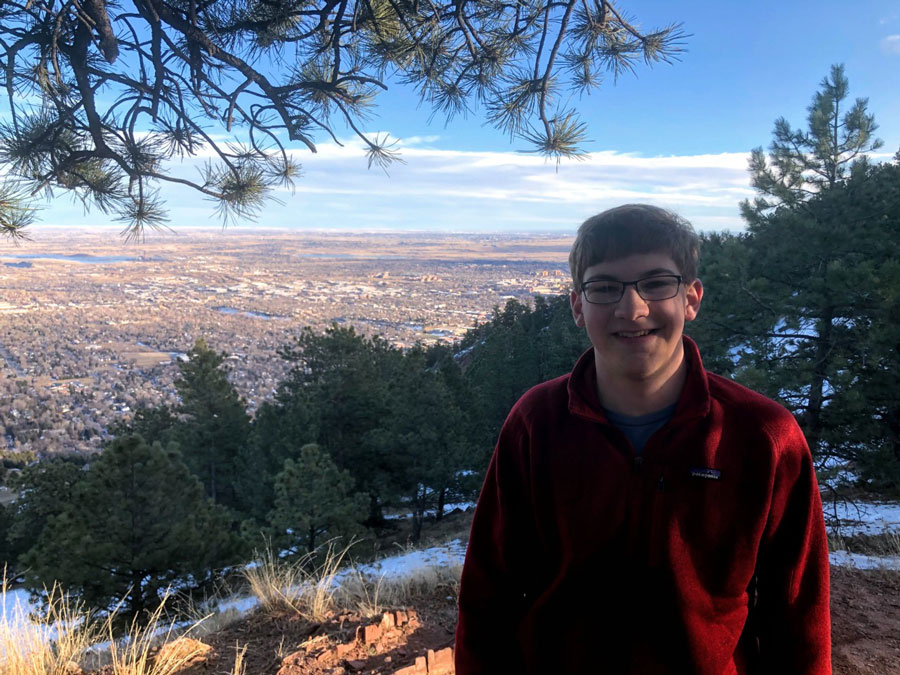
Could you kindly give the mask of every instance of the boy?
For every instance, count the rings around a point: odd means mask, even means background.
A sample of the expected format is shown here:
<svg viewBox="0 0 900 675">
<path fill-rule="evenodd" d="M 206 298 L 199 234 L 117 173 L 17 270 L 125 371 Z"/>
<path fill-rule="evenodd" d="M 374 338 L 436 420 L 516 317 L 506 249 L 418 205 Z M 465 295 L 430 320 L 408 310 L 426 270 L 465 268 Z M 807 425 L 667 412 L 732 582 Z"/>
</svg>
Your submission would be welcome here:
<svg viewBox="0 0 900 675">
<path fill-rule="evenodd" d="M 661 208 L 628 204 L 591 217 L 580 227 L 569 258 L 574 287 L 570 297 L 574 322 L 585 329 L 592 345 L 569 374 L 534 387 L 515 404 L 502 429 L 475 512 L 461 584 L 455 660 L 458 674 L 657 673 L 830 673 L 829 570 L 823 515 L 810 453 L 797 423 L 785 408 L 733 382 L 704 371 L 696 345 L 683 335 L 684 323 L 697 317 L 704 290 L 695 272 L 700 242 L 688 223 Z"/>
</svg>

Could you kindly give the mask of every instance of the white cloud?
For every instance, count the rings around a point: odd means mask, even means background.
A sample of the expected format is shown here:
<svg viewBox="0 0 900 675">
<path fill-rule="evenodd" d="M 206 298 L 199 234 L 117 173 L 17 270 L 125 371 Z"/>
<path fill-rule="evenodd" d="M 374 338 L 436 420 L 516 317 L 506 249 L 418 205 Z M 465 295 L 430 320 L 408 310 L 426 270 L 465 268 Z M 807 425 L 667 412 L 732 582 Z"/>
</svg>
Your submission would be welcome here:
<svg viewBox="0 0 900 675">
<path fill-rule="evenodd" d="M 895 34 L 887 36 L 881 40 L 880 44 L 882 51 L 886 54 L 900 54 L 900 34 Z"/>
<path fill-rule="evenodd" d="M 688 218 L 699 229 L 743 229 L 738 203 L 752 195 L 747 168 L 748 153 L 644 157 L 636 154 L 607 151 L 591 153 L 581 160 L 550 161 L 530 153 L 446 150 L 427 146 L 437 141 L 420 136 L 411 147 L 403 146 L 401 155 L 405 162 L 392 165 L 387 172 L 368 168 L 363 143 L 355 138 L 320 143 L 315 154 L 299 148 L 288 151 L 302 166 L 302 175 L 296 182 L 295 191 L 278 191 L 283 204 L 270 203 L 259 216 L 260 227 L 352 228 L 361 226 L 412 230 L 475 231 L 500 230 L 573 232 L 584 219 L 606 208 L 628 202 L 648 202 L 671 208 Z M 179 186 L 165 186 L 164 195 L 174 229 L 196 222 L 203 212 L 211 225 L 215 222 L 212 204 L 193 191 Z M 172 176 L 196 178 L 196 169 L 206 158 L 193 158 L 168 165 Z"/>
<path fill-rule="evenodd" d="M 405 146 L 401 155 L 406 163 L 392 165 L 387 171 L 367 170 L 361 143 L 342 140 L 343 148 L 334 143 L 321 143 L 318 154 L 295 155 L 304 165 L 304 177 L 296 184 L 297 198 L 305 205 L 287 207 L 338 227 L 345 216 L 346 209 L 324 209 L 321 202 L 342 199 L 367 212 L 367 219 L 391 221 L 399 228 L 491 229 L 496 228 L 574 230 L 585 217 L 611 206 L 627 202 L 651 202 L 673 208 L 695 222 L 699 229 L 742 229 L 738 203 L 751 196 L 746 153 L 645 157 L 636 154 L 607 151 L 588 154 L 583 160 L 565 160 L 557 164 L 537 155 L 515 152 L 478 152 Z"/>
</svg>

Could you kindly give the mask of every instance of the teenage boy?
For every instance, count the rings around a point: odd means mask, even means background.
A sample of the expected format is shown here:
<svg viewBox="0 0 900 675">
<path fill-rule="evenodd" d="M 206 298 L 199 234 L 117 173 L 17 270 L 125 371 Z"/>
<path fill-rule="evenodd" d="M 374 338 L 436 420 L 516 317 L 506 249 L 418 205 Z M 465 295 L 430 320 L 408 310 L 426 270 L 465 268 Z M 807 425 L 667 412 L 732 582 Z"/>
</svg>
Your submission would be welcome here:
<svg viewBox="0 0 900 675">
<path fill-rule="evenodd" d="M 625 205 L 594 216 L 580 227 L 569 258 L 574 287 L 570 297 L 575 324 L 585 328 L 592 345 L 569 374 L 531 388 L 514 406 L 501 431 L 475 513 L 461 584 L 455 662 L 459 675 L 521 673 L 616 673 L 789 674 L 830 673 L 829 569 L 823 514 L 809 449 L 795 420 L 785 408 L 731 381 L 704 371 L 695 343 L 683 335 L 684 324 L 697 316 L 704 290 L 696 273 L 699 241 L 688 222 L 652 205 Z"/>
</svg>

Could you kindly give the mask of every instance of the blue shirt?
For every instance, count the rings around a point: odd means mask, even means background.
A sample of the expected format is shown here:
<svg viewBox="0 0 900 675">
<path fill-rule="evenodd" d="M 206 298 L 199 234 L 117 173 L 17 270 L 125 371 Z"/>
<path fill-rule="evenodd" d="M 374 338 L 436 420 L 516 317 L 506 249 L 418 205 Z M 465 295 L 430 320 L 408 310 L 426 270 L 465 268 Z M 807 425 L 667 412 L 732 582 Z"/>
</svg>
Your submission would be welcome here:
<svg viewBox="0 0 900 675">
<path fill-rule="evenodd" d="M 647 441 L 654 433 L 665 425 L 673 416 L 677 403 L 660 410 L 645 415 L 635 416 L 622 415 L 604 408 L 604 412 L 609 421 L 624 433 L 634 448 L 636 453 L 640 454 Z"/>
</svg>

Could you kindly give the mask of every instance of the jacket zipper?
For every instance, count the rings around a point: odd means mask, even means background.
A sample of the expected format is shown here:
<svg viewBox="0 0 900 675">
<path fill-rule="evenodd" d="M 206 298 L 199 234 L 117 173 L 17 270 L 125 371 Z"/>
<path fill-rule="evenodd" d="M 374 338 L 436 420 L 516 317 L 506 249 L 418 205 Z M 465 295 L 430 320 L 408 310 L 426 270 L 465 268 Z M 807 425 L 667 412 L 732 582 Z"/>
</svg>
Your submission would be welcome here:
<svg viewBox="0 0 900 675">
<path fill-rule="evenodd" d="M 653 494 L 652 499 L 650 504 L 648 542 L 648 563 L 652 568 L 658 565 L 661 557 L 662 541 L 661 522 L 663 518 L 664 506 L 663 501 L 666 487 L 664 473 L 661 471 L 656 482 L 656 489 Z"/>
</svg>

